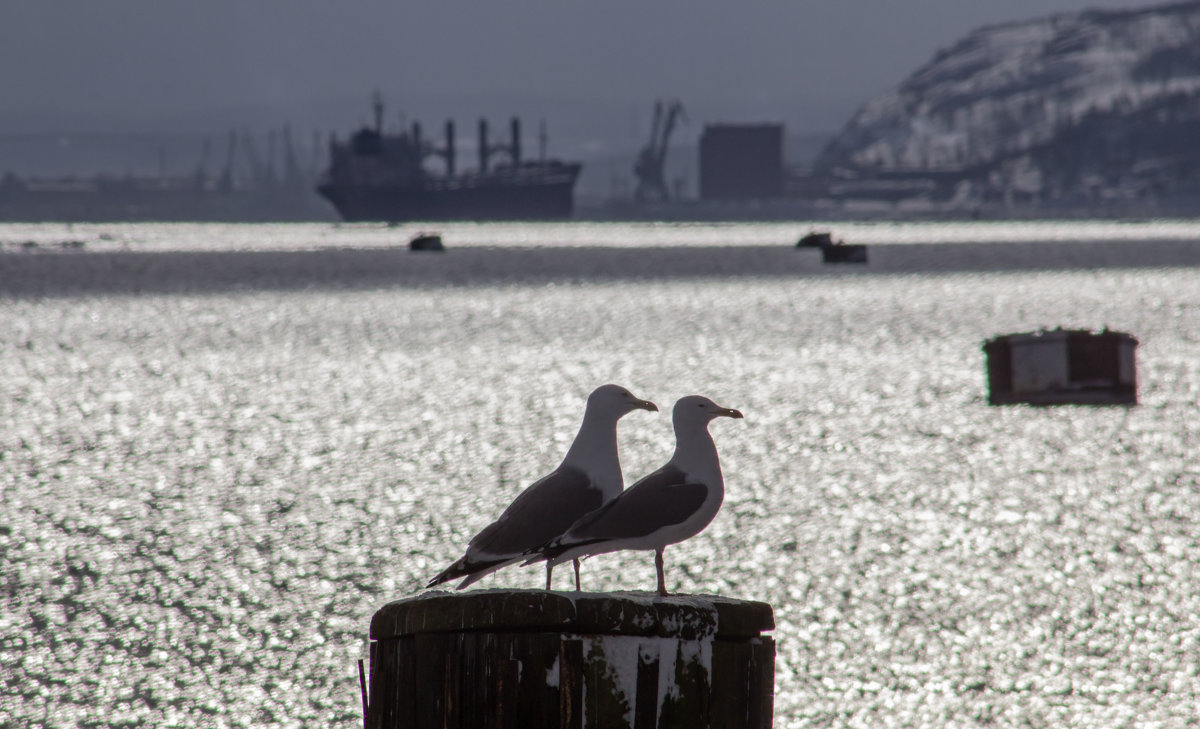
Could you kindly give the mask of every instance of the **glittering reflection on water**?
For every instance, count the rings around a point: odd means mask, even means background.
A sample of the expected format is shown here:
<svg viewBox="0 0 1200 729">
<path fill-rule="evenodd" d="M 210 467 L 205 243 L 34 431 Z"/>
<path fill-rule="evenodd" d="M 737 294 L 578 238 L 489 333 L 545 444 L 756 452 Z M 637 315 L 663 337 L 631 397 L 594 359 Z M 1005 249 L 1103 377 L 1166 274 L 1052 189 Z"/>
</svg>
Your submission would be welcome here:
<svg viewBox="0 0 1200 729">
<path fill-rule="evenodd" d="M 15 724 L 38 726 L 353 726 L 359 717 L 356 659 L 364 655 L 367 620 L 379 605 L 415 591 L 534 477 L 556 464 L 578 424 L 584 395 L 596 384 L 614 380 L 663 405 L 696 391 L 743 410 L 747 420 L 713 423 L 727 479 L 727 503 L 700 537 L 667 550 L 669 587 L 772 602 L 778 619 L 777 726 L 939 726 L 976 723 L 1111 726 L 1134 719 L 1179 724 L 1193 715 L 1200 686 L 1200 602 L 1195 593 L 1199 528 L 1200 276 L 1175 270 L 672 281 L 409 290 L 244 293 L 221 296 L 91 297 L 0 302 L 6 375 L 0 383 L 0 559 L 4 565 L 0 617 L 0 705 Z M 980 344 L 994 333 L 1058 325 L 1129 330 L 1138 337 L 1142 405 L 1132 409 L 987 407 Z M 668 417 L 638 411 L 620 423 L 623 463 L 630 478 L 660 464 L 672 447 Z M 655 570 L 647 554 L 617 554 L 590 559 L 583 570 L 587 589 L 653 589 Z M 479 586 L 537 587 L 543 576 L 537 567 L 502 571 Z"/>
<path fill-rule="evenodd" d="M 334 223 L 252 224 L 136 223 L 32 224 L 0 223 L 0 251 L 33 248 L 40 251 L 81 248 L 90 251 L 194 251 L 295 250 L 342 248 L 381 248 L 405 246 L 414 235 L 436 231 L 450 247 L 490 247 L 619 248 L 790 245 L 811 230 L 829 231 L 835 239 L 853 243 L 894 245 L 1047 242 L 1066 244 L 1083 241 L 1194 241 L 1200 239 L 1200 219 L 1151 219 L 1136 221 L 1089 220 L 1063 221 L 858 222 L 807 220 L 745 223 L 647 222 L 423 222 L 392 225 L 377 223 Z"/>
</svg>

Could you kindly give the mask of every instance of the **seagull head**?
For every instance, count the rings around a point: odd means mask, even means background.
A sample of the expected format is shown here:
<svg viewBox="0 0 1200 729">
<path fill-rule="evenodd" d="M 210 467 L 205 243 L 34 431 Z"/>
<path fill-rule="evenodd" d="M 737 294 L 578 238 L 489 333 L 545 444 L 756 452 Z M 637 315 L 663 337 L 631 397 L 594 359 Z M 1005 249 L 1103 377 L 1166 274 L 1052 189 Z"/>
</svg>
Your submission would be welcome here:
<svg viewBox="0 0 1200 729">
<path fill-rule="evenodd" d="M 606 384 L 594 390 L 587 399 L 587 410 L 598 414 L 606 413 L 618 418 L 636 409 L 641 409 L 649 411 L 658 411 L 658 407 L 653 402 L 635 397 L 627 388 L 613 384 Z"/>
<path fill-rule="evenodd" d="M 705 425 L 717 417 L 727 417 L 739 419 L 744 417 L 742 413 L 735 409 L 720 406 L 707 397 L 696 395 L 690 395 L 679 399 L 676 403 L 673 410 L 673 420 L 676 425 L 695 423 Z"/>
</svg>

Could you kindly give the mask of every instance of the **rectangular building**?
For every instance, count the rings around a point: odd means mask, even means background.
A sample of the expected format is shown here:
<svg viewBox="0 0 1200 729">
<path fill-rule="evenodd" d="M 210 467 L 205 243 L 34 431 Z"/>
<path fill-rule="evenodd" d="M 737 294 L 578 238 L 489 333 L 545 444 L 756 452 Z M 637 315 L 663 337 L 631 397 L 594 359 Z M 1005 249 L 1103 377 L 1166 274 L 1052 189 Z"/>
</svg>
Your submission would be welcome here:
<svg viewBox="0 0 1200 729">
<path fill-rule="evenodd" d="M 706 124 L 700 140 L 700 198 L 706 200 L 738 200 L 776 198 L 782 196 L 784 185 L 783 124 Z"/>
</svg>

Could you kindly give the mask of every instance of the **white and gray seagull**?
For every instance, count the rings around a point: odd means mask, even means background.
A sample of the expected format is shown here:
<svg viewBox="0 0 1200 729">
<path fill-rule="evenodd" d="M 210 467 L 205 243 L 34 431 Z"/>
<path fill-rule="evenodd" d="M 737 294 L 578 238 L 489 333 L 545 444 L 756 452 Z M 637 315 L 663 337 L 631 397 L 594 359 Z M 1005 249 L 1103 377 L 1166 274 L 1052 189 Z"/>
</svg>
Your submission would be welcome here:
<svg viewBox="0 0 1200 729">
<path fill-rule="evenodd" d="M 635 409 L 658 411 L 655 403 L 635 397 L 624 387 L 608 383 L 596 389 L 588 397 L 582 424 L 562 463 L 553 471 L 526 488 L 504 511 L 499 517 L 470 540 L 464 556 L 442 571 L 428 583 L 427 588 L 464 576 L 458 589 L 463 589 L 488 574 L 510 564 L 526 560 L 528 551 L 564 533 L 579 517 L 598 508 L 621 493 L 623 484 L 617 446 L 617 422 L 621 417 Z M 550 589 L 553 565 L 547 563 L 547 589 Z M 579 590 L 579 564 L 575 561 L 576 590 Z"/>
<path fill-rule="evenodd" d="M 545 559 L 549 567 L 572 560 L 619 550 L 654 550 L 658 593 L 667 596 L 663 555 L 665 547 L 695 536 L 711 522 L 720 508 L 724 493 L 723 479 L 715 444 L 706 427 L 716 417 L 744 418 L 738 410 L 722 407 L 705 397 L 693 395 L 678 399 L 673 410 L 673 422 L 677 446 L 670 460 L 662 467 L 641 479 L 603 506 L 579 519 L 561 536 L 533 551 L 537 554 L 527 564 Z"/>
</svg>

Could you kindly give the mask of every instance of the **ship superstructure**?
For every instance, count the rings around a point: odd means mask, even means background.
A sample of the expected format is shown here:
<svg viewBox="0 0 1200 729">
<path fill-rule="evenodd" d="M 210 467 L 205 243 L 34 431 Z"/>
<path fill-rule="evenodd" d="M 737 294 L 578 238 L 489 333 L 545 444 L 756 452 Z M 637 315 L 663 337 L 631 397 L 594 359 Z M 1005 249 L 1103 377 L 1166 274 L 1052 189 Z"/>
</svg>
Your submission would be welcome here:
<svg viewBox="0 0 1200 729">
<path fill-rule="evenodd" d="M 545 159 L 545 136 L 542 132 L 542 152 L 538 160 L 522 159 L 520 120 L 512 118 L 510 142 L 491 143 L 487 121 L 481 118 L 478 128 L 478 166 L 459 172 L 454 121 L 446 121 L 444 141 L 440 146 L 425 140 L 420 123 L 413 123 L 410 129 L 392 134 L 383 132 L 383 105 L 376 95 L 374 126 L 361 128 L 344 143 L 334 139 L 330 142 L 330 164 L 317 189 L 347 221 L 387 221 L 473 219 L 488 220 L 559 219 L 572 216 L 574 189 L 582 164 Z M 432 158 L 433 170 L 425 166 Z"/>
</svg>

